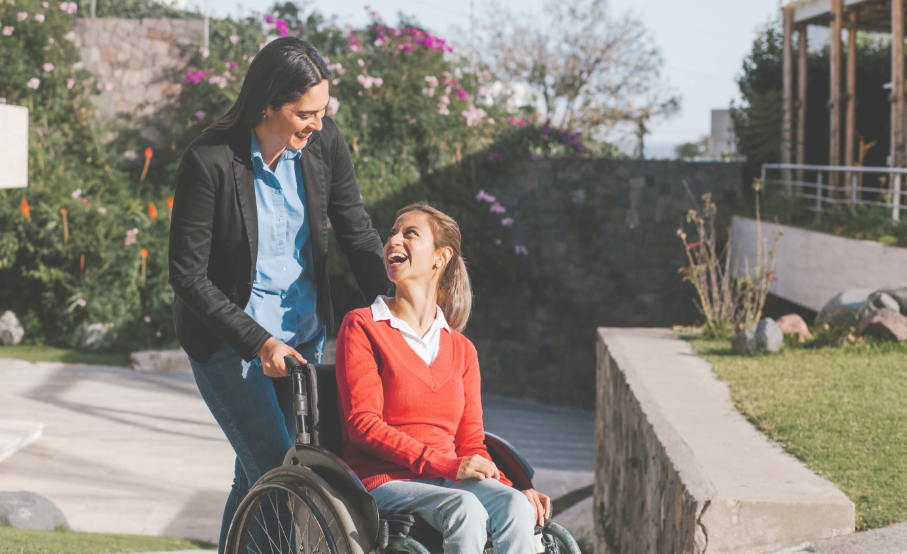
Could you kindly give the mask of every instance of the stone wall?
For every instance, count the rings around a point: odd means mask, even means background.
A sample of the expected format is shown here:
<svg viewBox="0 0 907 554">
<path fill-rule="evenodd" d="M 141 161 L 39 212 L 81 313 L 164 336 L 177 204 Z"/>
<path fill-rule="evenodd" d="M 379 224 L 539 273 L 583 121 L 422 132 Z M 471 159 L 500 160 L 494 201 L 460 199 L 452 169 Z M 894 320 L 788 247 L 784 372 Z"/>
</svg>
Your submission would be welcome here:
<svg viewBox="0 0 907 554">
<path fill-rule="evenodd" d="M 853 503 L 841 492 L 759 433 L 733 406 L 728 385 L 717 380 L 710 365 L 667 329 L 611 329 L 598 329 L 597 346 L 597 404 L 594 435 L 595 478 L 593 518 L 596 554 L 768 554 L 854 531 L 855 512 Z"/>
<path fill-rule="evenodd" d="M 185 47 L 194 44 L 202 45 L 204 33 L 204 22 L 200 20 L 162 19 L 128 19 L 101 18 L 97 19 L 78 19 L 73 28 L 73 43 L 78 50 L 84 67 L 97 76 L 103 90 L 93 100 L 98 108 L 99 119 L 103 122 L 111 120 L 119 113 L 126 113 L 133 117 L 147 139 L 154 142 L 159 138 L 152 125 L 142 125 L 142 119 L 153 117 L 157 121 L 168 118 L 170 109 L 181 93 L 182 81 L 179 72 L 186 67 L 187 57 L 182 53 Z"/>
<path fill-rule="evenodd" d="M 507 214 L 515 219 L 513 228 L 518 244 L 526 246 L 530 255 L 516 257 L 522 275 L 516 282 L 477 298 L 476 316 L 467 331 L 479 351 L 484 388 L 489 392 L 592 409 L 594 405 L 595 329 L 602 326 L 667 326 L 693 323 L 698 317 L 691 286 L 683 282 L 677 270 L 686 264 L 686 256 L 676 232 L 692 204 L 684 182 L 698 200 L 703 193 L 712 192 L 724 220 L 729 220 L 731 210 L 742 187 L 742 166 L 738 164 L 615 160 L 560 160 L 521 163 L 511 173 L 486 187 L 507 209 Z"/>
<path fill-rule="evenodd" d="M 597 339 L 596 414 L 594 436 L 595 466 L 594 510 L 593 517 L 595 554 L 639 553 L 668 553 L 701 554 L 707 547 L 707 536 L 698 521 L 710 498 L 714 497 L 714 489 L 708 481 L 699 477 L 696 472 L 687 476 L 687 485 L 679 473 L 678 467 L 695 467 L 695 459 L 687 446 L 677 438 L 659 410 L 653 409 L 653 402 L 639 385 L 631 382 L 636 376 L 621 369 L 608 347 L 602 332 Z"/>
</svg>

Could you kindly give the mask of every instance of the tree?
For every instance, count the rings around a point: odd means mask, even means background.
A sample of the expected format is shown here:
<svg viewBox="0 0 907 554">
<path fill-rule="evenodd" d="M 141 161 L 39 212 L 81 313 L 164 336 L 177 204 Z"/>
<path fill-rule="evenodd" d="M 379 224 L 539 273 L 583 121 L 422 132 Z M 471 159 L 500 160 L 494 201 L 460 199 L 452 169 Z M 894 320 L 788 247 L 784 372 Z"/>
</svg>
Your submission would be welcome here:
<svg viewBox="0 0 907 554">
<path fill-rule="evenodd" d="M 689 161 L 703 156 L 708 152 L 709 136 L 704 136 L 699 140 L 680 144 L 675 147 L 675 153 L 678 160 Z"/>
<path fill-rule="evenodd" d="M 480 29 L 478 56 L 500 78 L 508 81 L 507 90 L 519 84 L 528 89 L 541 118 L 547 118 L 557 127 L 578 129 L 599 139 L 635 137 L 637 155 L 642 157 L 644 140 L 651 117 L 669 117 L 678 111 L 681 100 L 664 87 L 660 78 L 661 56 L 641 21 L 629 15 L 613 16 L 606 0 L 547 0 L 544 19 L 532 20 L 513 16 L 506 8 L 492 6 L 490 15 Z"/>
</svg>

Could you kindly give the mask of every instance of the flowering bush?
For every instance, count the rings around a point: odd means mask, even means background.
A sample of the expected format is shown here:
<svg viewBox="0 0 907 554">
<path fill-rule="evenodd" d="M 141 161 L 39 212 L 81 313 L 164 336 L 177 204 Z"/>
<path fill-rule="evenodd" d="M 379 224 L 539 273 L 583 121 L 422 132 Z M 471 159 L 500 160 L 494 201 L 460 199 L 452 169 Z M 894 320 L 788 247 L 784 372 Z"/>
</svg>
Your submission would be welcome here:
<svg viewBox="0 0 907 554">
<path fill-rule="evenodd" d="M 123 349 L 168 344 L 174 340 L 170 311 L 173 296 L 167 285 L 166 248 L 169 224 L 167 216 L 149 217 L 148 208 L 154 197 L 121 169 L 102 139 L 104 131 L 93 124 L 95 109 L 89 98 L 97 89 L 95 80 L 79 66 L 77 54 L 69 41 L 70 25 L 79 8 L 72 2 L 18 0 L 14 3 L 0 3 L 0 28 L 12 29 L 0 36 L 0 94 L 11 104 L 29 107 L 29 188 L 0 191 L 0 308 L 15 310 L 26 330 L 26 341 L 58 344 L 71 343 L 89 323 L 113 323 Z M 143 280 L 141 249 L 148 249 Z"/>
</svg>

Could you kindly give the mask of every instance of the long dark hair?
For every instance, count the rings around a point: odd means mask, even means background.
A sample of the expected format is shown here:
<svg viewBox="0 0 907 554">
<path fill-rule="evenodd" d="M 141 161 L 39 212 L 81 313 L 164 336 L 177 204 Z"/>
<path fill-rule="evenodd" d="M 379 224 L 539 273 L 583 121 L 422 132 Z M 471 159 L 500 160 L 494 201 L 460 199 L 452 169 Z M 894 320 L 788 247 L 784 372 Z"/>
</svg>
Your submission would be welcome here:
<svg viewBox="0 0 907 554">
<path fill-rule="evenodd" d="M 265 46 L 254 58 L 247 72 L 239 95 L 235 103 L 228 112 L 206 130 L 226 131 L 241 128 L 251 129 L 258 124 L 266 107 L 277 109 L 286 104 L 296 101 L 313 87 L 322 81 L 332 77 L 332 73 L 321 56 L 311 44 L 295 37 L 283 37 L 274 40 Z"/>
</svg>

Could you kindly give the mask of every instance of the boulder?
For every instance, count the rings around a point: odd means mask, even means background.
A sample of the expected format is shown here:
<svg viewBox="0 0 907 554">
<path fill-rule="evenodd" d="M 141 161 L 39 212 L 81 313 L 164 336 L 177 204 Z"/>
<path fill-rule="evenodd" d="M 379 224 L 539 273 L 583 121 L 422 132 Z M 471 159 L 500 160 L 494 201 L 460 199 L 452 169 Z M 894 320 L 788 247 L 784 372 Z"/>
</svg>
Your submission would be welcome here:
<svg viewBox="0 0 907 554">
<path fill-rule="evenodd" d="M 814 325 L 817 327 L 826 324 L 832 327 L 840 325 L 855 324 L 858 320 L 857 315 L 860 309 L 874 291 L 871 289 L 850 289 L 840 293 L 827 302 L 820 311 L 816 318 Z"/>
<path fill-rule="evenodd" d="M 20 491 L 18 492 L 0 492 L 0 526 L 10 526 L 16 528 L 47 530 L 52 530 L 60 526 L 68 527 L 68 523 L 62 511 L 50 500 L 33 492 Z"/>
<path fill-rule="evenodd" d="M 772 352 L 776 352 L 780 350 L 783 345 L 783 339 L 784 333 L 778 324 L 772 318 L 766 318 L 739 332 L 732 341 L 732 346 L 735 353 L 743 355 L 752 355 L 763 351 Z"/>
<path fill-rule="evenodd" d="M 896 313 L 902 313 L 898 303 L 893 297 L 886 293 L 881 291 L 876 291 L 869 296 L 866 301 L 860 309 L 858 313 L 858 319 L 862 319 L 873 312 L 880 309 L 887 309 Z"/>
<path fill-rule="evenodd" d="M 900 341 L 907 340 L 907 317 L 897 312 L 884 308 L 882 308 L 870 313 L 860 320 L 857 328 L 859 333 Z"/>
<path fill-rule="evenodd" d="M 777 319 L 777 324 L 785 335 L 791 334 L 798 336 L 799 342 L 804 342 L 813 337 L 806 323 L 800 315 L 796 314 L 788 314 Z"/>
<path fill-rule="evenodd" d="M 883 288 L 876 292 L 887 294 L 897 302 L 899 306 L 899 312 L 902 314 L 907 315 L 907 285 L 900 285 Z"/>
<path fill-rule="evenodd" d="M 0 318 L 0 343 L 7 345 L 20 343 L 24 335 L 24 330 L 14 312 L 10 311 L 5 311 Z"/>
<path fill-rule="evenodd" d="M 113 323 L 96 323 L 86 326 L 82 332 L 77 344 L 77 348 L 81 350 L 96 351 L 111 348 L 116 340 L 116 334 L 113 330 Z"/>
</svg>

